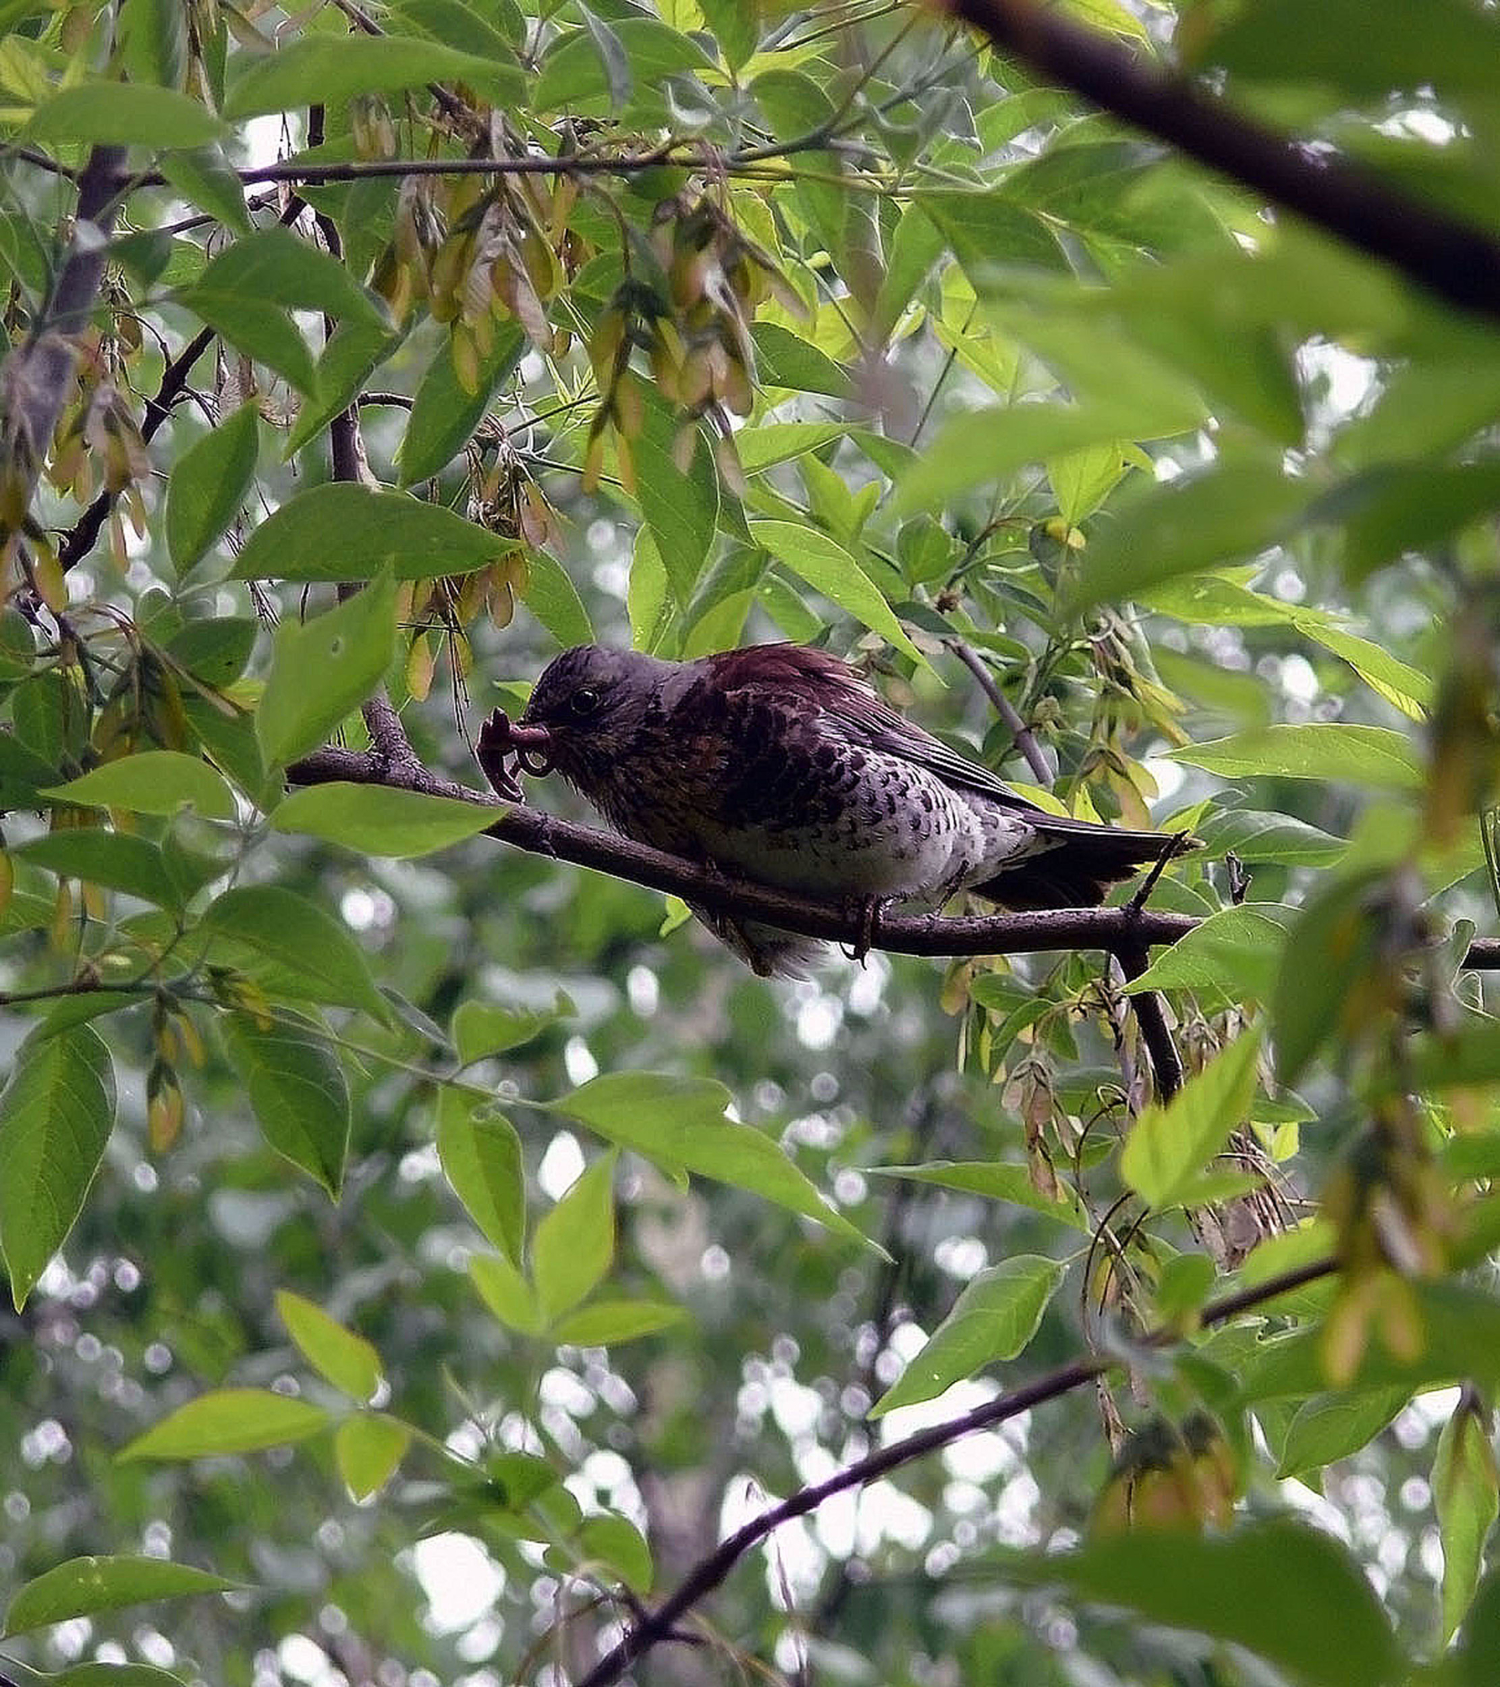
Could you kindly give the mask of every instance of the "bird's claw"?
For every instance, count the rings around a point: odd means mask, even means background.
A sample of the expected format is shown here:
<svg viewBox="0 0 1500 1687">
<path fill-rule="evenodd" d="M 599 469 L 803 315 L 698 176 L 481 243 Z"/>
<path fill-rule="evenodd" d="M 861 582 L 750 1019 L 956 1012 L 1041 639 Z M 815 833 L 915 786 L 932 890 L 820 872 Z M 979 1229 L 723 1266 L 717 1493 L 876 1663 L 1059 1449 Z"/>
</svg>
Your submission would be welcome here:
<svg viewBox="0 0 1500 1687">
<path fill-rule="evenodd" d="M 881 898 L 872 895 L 862 899 L 857 905 L 857 916 L 859 921 L 858 934 L 852 945 L 840 945 L 841 950 L 851 961 L 863 965 L 870 951 L 875 945 L 879 932 L 879 925 L 883 902 Z"/>
<path fill-rule="evenodd" d="M 523 801 L 523 794 L 509 760 L 513 757 L 518 769 L 534 776 L 543 776 L 551 769 L 549 728 L 513 722 L 503 709 L 496 708 L 484 722 L 475 749 L 476 758 L 487 779 L 499 796 L 511 801 Z"/>
</svg>

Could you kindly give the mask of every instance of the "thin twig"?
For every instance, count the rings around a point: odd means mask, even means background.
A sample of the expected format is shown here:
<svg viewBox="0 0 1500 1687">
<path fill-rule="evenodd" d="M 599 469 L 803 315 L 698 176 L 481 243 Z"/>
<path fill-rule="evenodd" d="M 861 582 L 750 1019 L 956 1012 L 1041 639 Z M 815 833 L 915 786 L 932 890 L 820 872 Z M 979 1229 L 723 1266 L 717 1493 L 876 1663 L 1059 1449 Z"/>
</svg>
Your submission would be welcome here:
<svg viewBox="0 0 1500 1687">
<path fill-rule="evenodd" d="M 962 639 L 955 636 L 944 640 L 945 645 L 962 661 L 972 674 L 1012 736 L 1016 747 L 1027 762 L 1038 784 L 1050 790 L 1056 775 L 1034 735 L 995 680 L 993 675 L 978 653 Z"/>
</svg>

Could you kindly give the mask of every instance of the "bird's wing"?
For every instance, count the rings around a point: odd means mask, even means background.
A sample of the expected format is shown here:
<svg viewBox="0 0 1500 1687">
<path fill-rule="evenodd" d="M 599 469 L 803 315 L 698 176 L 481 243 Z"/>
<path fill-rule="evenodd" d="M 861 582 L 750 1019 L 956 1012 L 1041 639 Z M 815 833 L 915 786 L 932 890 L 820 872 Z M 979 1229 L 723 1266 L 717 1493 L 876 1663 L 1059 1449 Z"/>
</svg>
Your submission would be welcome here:
<svg viewBox="0 0 1500 1687">
<path fill-rule="evenodd" d="M 894 755 L 926 768 L 953 787 L 972 790 L 1011 807 L 1030 810 L 1038 806 L 1018 794 L 990 770 L 956 752 L 884 703 L 844 662 L 826 652 L 792 644 L 770 644 L 728 652 L 708 659 L 714 666 L 716 679 L 727 690 L 769 691 L 779 701 L 792 693 L 811 710 L 827 715 L 850 741 L 862 747 Z"/>
</svg>

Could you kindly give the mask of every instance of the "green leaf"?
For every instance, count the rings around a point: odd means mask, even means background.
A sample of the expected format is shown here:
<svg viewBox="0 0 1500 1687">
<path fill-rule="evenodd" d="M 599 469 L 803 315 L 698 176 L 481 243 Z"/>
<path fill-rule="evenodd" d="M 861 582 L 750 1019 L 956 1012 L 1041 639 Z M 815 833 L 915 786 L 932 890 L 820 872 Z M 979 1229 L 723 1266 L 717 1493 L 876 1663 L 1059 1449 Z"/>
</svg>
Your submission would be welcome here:
<svg viewBox="0 0 1500 1687">
<path fill-rule="evenodd" d="M 670 625 L 674 611 L 669 599 L 669 584 L 655 539 L 648 528 L 642 524 L 636 534 L 627 593 L 627 610 L 630 622 L 632 648 L 651 652 L 656 650 Z"/>
<path fill-rule="evenodd" d="M 591 1303 L 561 1317 L 553 1324 L 551 1335 L 556 1342 L 584 1347 L 613 1345 L 658 1332 L 682 1322 L 687 1317 L 683 1308 L 667 1303 L 638 1300 L 604 1300 Z"/>
<path fill-rule="evenodd" d="M 104 764 L 68 783 L 47 788 L 40 794 L 65 802 L 82 806 L 115 808 L 138 813 L 171 816 L 188 806 L 207 819 L 231 821 L 237 817 L 234 796 L 220 774 L 209 764 L 193 756 L 166 750 L 141 751 Z"/>
<path fill-rule="evenodd" d="M 331 482 L 296 494 L 253 530 L 239 556 L 232 578 L 247 580 L 272 578 L 293 581 L 374 580 L 389 566 L 397 580 L 427 579 L 475 571 L 517 547 L 517 543 L 489 532 L 446 508 L 396 492 L 377 491 L 351 482 Z"/>
<path fill-rule="evenodd" d="M 1050 1199 L 1037 1188 L 1026 1165 L 990 1161 L 970 1162 L 937 1161 L 921 1165 L 871 1167 L 872 1175 L 908 1179 L 1026 1207 L 1048 1215 L 1087 1234 L 1093 1234 L 1094 1223 L 1074 1191 L 1061 1185 L 1056 1199 Z"/>
<path fill-rule="evenodd" d="M 149 1665 L 91 1662 L 77 1665 L 46 1678 L 48 1687 L 186 1687 L 180 1677 Z"/>
<path fill-rule="evenodd" d="M 520 595 L 529 610 L 562 647 L 596 642 L 590 616 L 569 574 L 554 558 L 542 551 L 530 551 L 526 562 L 527 582 Z"/>
<path fill-rule="evenodd" d="M 1314 1471 L 1364 1448 L 1410 1400 L 1409 1391 L 1398 1387 L 1347 1390 L 1320 1396 L 1301 1404 L 1291 1421 L 1280 1450 L 1276 1475 L 1282 1479 Z"/>
<path fill-rule="evenodd" d="M 228 1591 L 239 1584 L 193 1567 L 154 1558 L 123 1556 L 89 1556 L 69 1559 L 19 1587 L 7 1608 L 2 1637 L 8 1638 L 59 1622 L 144 1603 L 188 1595 Z"/>
<path fill-rule="evenodd" d="M 547 112 L 600 102 L 617 93 L 621 105 L 629 96 L 625 88 L 612 85 L 611 73 L 603 55 L 601 37 L 613 39 L 628 66 L 631 85 L 642 90 L 655 88 L 668 75 L 708 68 L 711 62 L 694 41 L 656 19 L 643 16 L 617 16 L 611 13 L 609 26 L 602 31 L 596 18 L 594 29 L 574 31 L 558 38 L 545 54 L 540 75 L 530 89 L 531 109 Z M 620 72 L 617 67 L 613 80 L 618 83 Z"/>
<path fill-rule="evenodd" d="M 1292 626 L 1350 665 L 1366 684 L 1393 707 L 1414 721 L 1424 721 L 1433 700 L 1433 687 L 1430 678 L 1393 655 L 1382 646 L 1355 634 L 1326 613 L 1313 610 L 1296 610 L 1289 616 Z"/>
<path fill-rule="evenodd" d="M 695 424 L 693 431 L 693 455 L 686 474 L 677 465 L 673 451 L 678 425 L 672 410 L 654 393 L 646 399 L 641 433 L 631 442 L 642 515 L 655 541 L 677 604 L 685 607 L 701 574 L 713 544 L 719 512 L 719 481 L 710 453 Z"/>
<path fill-rule="evenodd" d="M 1409 1072 L 1403 1067 L 1403 1081 L 1408 1081 L 1414 1090 L 1440 1089 L 1450 1087 L 1475 1087 L 1500 1082 L 1500 1027 L 1491 1019 L 1478 1019 L 1449 1034 L 1428 1033 L 1412 1038 L 1408 1052 Z M 1450 1160 L 1462 1154 L 1478 1155 L 1486 1133 L 1468 1131 L 1450 1139 L 1445 1148 Z"/>
<path fill-rule="evenodd" d="M 0 1099 L 0 1242 L 15 1308 L 20 1310 L 46 1265 L 71 1231 L 102 1158 L 114 1121 L 115 1092 L 112 1062 L 106 1045 L 90 1025 L 80 1024 L 53 1035 L 32 1035 L 21 1046 Z"/>
<path fill-rule="evenodd" d="M 258 451 L 258 402 L 252 399 L 183 451 L 171 473 L 166 498 L 165 525 L 169 552 L 179 573 L 188 570 L 230 526 L 241 508 L 255 473 Z"/>
<path fill-rule="evenodd" d="M 954 253 L 977 286 L 982 286 L 996 269 L 1021 266 L 1063 272 L 1068 266 L 1064 253 L 1048 222 L 1034 211 L 1015 202 L 1005 191 L 922 191 L 911 196 L 947 239 Z"/>
<path fill-rule="evenodd" d="M 366 956 L 346 927 L 301 894 L 273 885 L 236 886 L 220 895 L 204 913 L 197 930 L 205 936 L 226 942 L 241 953 L 233 956 L 267 991 L 294 999 L 363 1009 L 385 1023 L 389 1012 L 372 981 Z M 222 946 L 217 940 L 208 955 L 213 962 L 225 960 Z"/>
<path fill-rule="evenodd" d="M 1467 1380 L 1490 1389 L 1500 1382 L 1500 1308 L 1490 1291 L 1452 1282 L 1417 1282 L 1410 1284 L 1422 1330 L 1422 1350 L 1413 1357 L 1394 1357 L 1379 1339 L 1373 1340 L 1363 1355 L 1353 1384 L 1360 1387 L 1401 1386 L 1409 1393 Z M 1288 1335 L 1261 1341 L 1239 1369 L 1239 1398 L 1243 1403 L 1258 1406 L 1262 1401 L 1309 1397 L 1326 1391 L 1322 1327 L 1316 1323 Z"/>
<path fill-rule="evenodd" d="M 340 1476 L 356 1500 L 365 1500 L 375 1493 L 395 1474 L 413 1439 L 411 1428 L 398 1420 L 380 1414 L 360 1414 L 339 1424 L 334 1436 L 334 1455 Z"/>
<path fill-rule="evenodd" d="M 1419 551 L 1433 546 L 1500 507 L 1500 463 L 1485 462 L 1450 466 L 1409 463 L 1382 464 L 1352 478 L 1308 506 L 1305 517 L 1308 525 L 1337 524 L 1343 535 L 1346 574 L 1354 582 L 1409 551 Z"/>
<path fill-rule="evenodd" d="M 1141 1529 L 1068 1553 L 1006 1554 L 995 1571 L 1011 1584 L 1068 1588 L 1076 1597 L 1132 1612 L 1147 1621 L 1196 1632 L 1243 1647 L 1310 1687 L 1376 1687 L 1405 1678 L 1401 1654 L 1376 1594 L 1349 1553 L 1329 1535 L 1289 1518 L 1243 1523 L 1226 1537 Z"/>
<path fill-rule="evenodd" d="M 1307 83 L 1342 95 L 1352 102 L 1383 100 L 1396 89 L 1416 90 L 1432 83 L 1449 94 L 1468 90 L 1487 99 L 1494 87 L 1486 72 L 1500 50 L 1500 32 L 1493 17 L 1454 0 L 1412 0 L 1391 12 L 1352 0 L 1325 0 L 1315 21 L 1293 0 L 1258 0 L 1252 13 L 1231 15 L 1205 40 L 1208 62 L 1228 68 L 1235 77 L 1284 84 Z"/>
<path fill-rule="evenodd" d="M 43 806 L 40 791 L 55 784 L 59 776 L 57 767 L 25 746 L 9 731 L 0 734 L 0 806 L 7 810 L 19 808 L 39 808 Z"/>
<path fill-rule="evenodd" d="M 223 248 L 204 269 L 195 286 L 207 293 L 263 300 L 293 310 L 321 311 L 335 318 L 345 317 L 387 330 L 391 327 L 382 303 L 358 283 L 342 263 L 280 225 L 257 230 Z"/>
<path fill-rule="evenodd" d="M 314 1303 L 288 1290 L 277 1290 L 275 1296 L 276 1308 L 296 1347 L 314 1370 L 333 1386 L 360 1403 L 367 1403 L 382 1384 L 380 1357 L 369 1342 L 338 1323 Z"/>
<path fill-rule="evenodd" d="M 245 1085 L 249 1104 L 270 1146 L 308 1174 L 336 1200 L 341 1187 L 351 1128 L 350 1100 L 344 1074 L 327 1039 L 301 1026 L 260 1027 L 243 1015 L 228 1017 L 223 1027 L 230 1055 Z"/>
<path fill-rule="evenodd" d="M 605 1276 L 614 1257 L 615 1235 L 613 1184 L 617 1156 L 611 1152 L 586 1169 L 553 1208 L 538 1223 L 532 1246 L 532 1266 L 537 1298 L 543 1317 L 550 1323 L 577 1306 Z"/>
<path fill-rule="evenodd" d="M 512 1124 L 489 1104 L 455 1089 L 444 1089 L 438 1103 L 437 1146 L 445 1176 L 481 1233 L 515 1265 L 521 1264 L 525 1224 L 525 1178 L 521 1142 Z"/>
<path fill-rule="evenodd" d="M 1184 761 L 1225 777 L 1273 776 L 1353 783 L 1377 789 L 1408 791 L 1420 788 L 1424 775 L 1421 761 L 1407 736 L 1384 728 L 1336 722 L 1275 725 L 1197 745 L 1190 745 L 1164 752 L 1169 759 Z"/>
<path fill-rule="evenodd" d="M 1444 1644 L 1450 1639 L 1469 1610 L 1484 1563 L 1484 1544 L 1500 1510 L 1500 1476 L 1489 1432 L 1490 1412 L 1468 1393 L 1464 1393 L 1442 1430 L 1433 1467 L 1432 1491 L 1439 1524 L 1444 1560 L 1442 1599 Z"/>
<path fill-rule="evenodd" d="M 168 151 L 159 159 L 159 167 L 167 181 L 179 195 L 213 216 L 236 234 L 248 235 L 253 228 L 245 201 L 244 191 L 237 175 L 217 145 L 200 149 Z"/>
<path fill-rule="evenodd" d="M 981 485 L 1001 483 L 1024 467 L 1068 453 L 1127 440 L 1136 442 L 1178 435 L 1196 428 L 1203 412 L 1184 404 L 1139 405 L 1134 403 L 1094 401 L 1072 407 L 1027 403 L 963 414 L 947 422 L 910 470 L 900 479 L 891 510 L 897 517 L 942 506 L 959 494 Z"/>
<path fill-rule="evenodd" d="M 256 1388 L 228 1388 L 205 1393 L 184 1405 L 128 1444 L 118 1455 L 121 1462 L 139 1459 L 182 1460 L 250 1452 L 302 1441 L 320 1432 L 332 1422 L 328 1414 L 316 1405 L 273 1391 Z"/>
<path fill-rule="evenodd" d="M 176 300 L 239 350 L 283 377 L 300 393 L 311 396 L 317 393 L 316 368 L 309 347 L 288 311 L 264 300 L 236 293 L 186 287 L 179 290 Z"/>
<path fill-rule="evenodd" d="M 243 674 L 261 630 L 261 623 L 254 617 L 223 616 L 187 622 L 169 641 L 166 652 L 178 666 L 209 686 L 226 687 Z"/>
<path fill-rule="evenodd" d="M 129 15 L 122 15 L 120 33 L 121 58 L 129 82 L 174 88 L 180 85 L 186 68 L 187 50 L 187 20 L 182 7 L 173 0 L 133 0 Z"/>
<path fill-rule="evenodd" d="M 1102 601 L 1118 601 L 1180 574 L 1251 556 L 1269 546 L 1288 528 L 1308 497 L 1307 487 L 1287 477 L 1278 465 L 1230 462 L 1188 480 L 1155 485 L 1134 500 L 1115 503 L 1110 524 L 1093 538 L 1084 556 L 1082 575 L 1067 603 L 1067 613 L 1076 614 Z"/>
<path fill-rule="evenodd" d="M 1057 500 L 1059 515 L 1072 527 L 1086 519 L 1101 505 L 1126 472 L 1126 447 L 1116 440 L 1049 458 L 1045 467 Z"/>
<path fill-rule="evenodd" d="M 279 768 L 320 745 L 351 711 L 368 699 L 382 681 L 395 653 L 397 593 L 395 583 L 388 570 L 347 601 L 305 623 L 285 622 L 277 632 L 271 667 L 256 717 L 256 736 L 267 768 Z M 275 517 L 256 532 L 260 533 L 274 525 Z"/>
<path fill-rule="evenodd" d="M 1121 1156 L 1121 1175 L 1153 1208 L 1169 1207 L 1181 1199 L 1184 1186 L 1217 1154 L 1234 1129 L 1246 1120 L 1256 1088 L 1256 1062 L 1262 1040 L 1258 1027 L 1243 1032 L 1200 1071 L 1189 1078 L 1166 1106 L 1148 1105 L 1132 1127 Z"/>
<path fill-rule="evenodd" d="M 748 476 L 761 473 L 784 462 L 792 461 L 815 452 L 845 437 L 849 432 L 847 425 L 840 423 L 768 423 L 745 429 L 735 436 L 735 444 L 742 468 Z"/>
<path fill-rule="evenodd" d="M 741 71 L 751 57 L 760 38 L 763 20 L 753 9 L 749 11 L 737 0 L 698 0 L 699 9 L 707 23 L 713 39 L 730 68 L 736 72 Z"/>
<path fill-rule="evenodd" d="M 861 568 L 855 557 L 836 541 L 816 529 L 785 521 L 755 520 L 750 523 L 752 537 L 781 563 L 865 626 L 885 637 L 889 642 L 923 666 L 931 666 L 910 639 L 879 590 Z"/>
<path fill-rule="evenodd" d="M 460 382 L 452 355 L 439 355 L 431 359 L 418 388 L 397 455 L 403 487 L 437 476 L 464 447 L 489 405 L 497 387 L 514 372 L 526 347 L 526 335 L 518 323 L 506 322 L 496 325 L 490 350 L 480 358 L 477 381 L 472 392 Z"/>
<path fill-rule="evenodd" d="M 461 1062 L 465 1065 L 529 1042 L 542 1031 L 575 1011 L 572 1002 L 559 990 L 552 1008 L 546 1009 L 514 1008 L 491 1002 L 467 1000 L 455 1009 L 452 1021 L 452 1036 Z"/>
<path fill-rule="evenodd" d="M 334 782 L 293 791 L 270 813 L 271 824 L 277 831 L 308 834 L 366 855 L 404 859 L 428 854 L 473 836 L 493 825 L 502 811 L 493 806 L 381 786 Z"/>
<path fill-rule="evenodd" d="M 1039 1256 L 1018 1254 L 980 1273 L 961 1291 L 950 1312 L 892 1386 L 872 1407 L 870 1417 L 878 1417 L 898 1408 L 930 1400 L 991 1362 L 1016 1358 L 1035 1334 L 1047 1305 L 1064 1276 L 1065 1263 Z"/>
<path fill-rule="evenodd" d="M 634 83 L 627 53 L 617 33 L 586 7 L 580 6 L 584 26 L 604 73 L 611 111 L 616 112 L 628 102 Z M 575 77 L 569 99 L 585 97 L 589 90 L 577 85 L 582 79 Z M 565 41 L 563 50 L 566 57 L 567 46 Z"/>
<path fill-rule="evenodd" d="M 761 385 L 848 399 L 853 394 L 853 383 L 848 373 L 816 346 L 778 323 L 756 323 L 750 332 L 756 355 L 756 374 Z"/>
<path fill-rule="evenodd" d="M 92 79 L 61 91 L 38 106 L 21 131 L 23 137 L 37 143 L 98 145 L 138 145 L 154 148 L 188 149 L 206 146 L 228 135 L 227 129 L 202 103 L 174 90 L 142 84 Z"/>
<path fill-rule="evenodd" d="M 1464 1621 L 1463 1632 L 1453 1653 L 1456 1687 L 1491 1687 L 1495 1657 L 1500 1656 L 1500 1568 L 1489 1573 L 1480 1584 Z"/>
<path fill-rule="evenodd" d="M 166 867 L 160 847 L 140 837 L 93 828 L 56 831 L 15 849 L 12 854 L 61 877 L 76 879 L 121 892 L 163 907 L 177 907 L 182 899 Z"/>
<path fill-rule="evenodd" d="M 534 1290 L 518 1268 L 502 1255 L 474 1255 L 468 1264 L 471 1279 L 488 1308 L 503 1325 L 524 1335 L 539 1335 L 544 1326 Z"/>
<path fill-rule="evenodd" d="M 282 451 L 287 462 L 355 401 L 371 373 L 398 350 L 406 336 L 401 332 L 392 332 L 383 320 L 373 321 L 356 318 L 340 321 L 331 338 L 327 340 L 316 364 L 314 390 L 318 399 L 304 401 Z"/>
<path fill-rule="evenodd" d="M 615 1513 L 587 1518 L 578 1531 L 577 1542 L 578 1553 L 585 1561 L 600 1564 L 612 1571 L 635 1593 L 643 1595 L 650 1591 L 654 1574 L 651 1551 L 640 1531 L 625 1518 Z"/>
<path fill-rule="evenodd" d="M 1227 1003 L 1270 1000 L 1291 914 L 1279 904 L 1247 904 L 1220 910 L 1159 954 L 1147 969 L 1124 986 L 1128 992 L 1181 989 L 1206 992 Z"/>
<path fill-rule="evenodd" d="M 434 39 L 444 41 L 465 51 L 508 62 L 512 59 L 511 41 L 520 35 L 523 28 L 519 7 L 507 5 L 485 6 L 482 11 L 456 0 L 399 0 L 389 9 L 391 15 Z"/>
<path fill-rule="evenodd" d="M 344 37 L 304 35 L 270 55 L 255 59 L 239 53 L 234 62 L 244 70 L 231 84 L 222 109 L 229 122 L 313 104 L 334 104 L 357 96 L 400 92 L 434 82 L 463 81 L 504 107 L 528 102 L 528 85 L 517 69 L 424 38 L 394 35 L 370 36 L 352 33 Z"/>
<path fill-rule="evenodd" d="M 1244 863 L 1277 863 L 1290 866 L 1331 866 L 1341 859 L 1349 847 L 1343 840 L 1297 818 L 1280 813 L 1235 808 L 1210 814 L 1193 828 L 1203 844 L 1205 855 L 1214 859 L 1232 850 Z"/>
<path fill-rule="evenodd" d="M 1308 900 L 1286 939 L 1270 1006 L 1277 1079 L 1285 1085 L 1295 1084 L 1315 1056 L 1345 1018 L 1347 1007 L 1365 977 L 1387 965 L 1379 958 L 1382 939 L 1372 915 L 1371 896 L 1380 875 L 1367 872 L 1323 886 Z"/>
<path fill-rule="evenodd" d="M 748 1190 L 853 1240 L 873 1246 L 851 1222 L 825 1202 L 814 1186 L 773 1141 L 749 1126 L 725 1117 L 731 1094 L 716 1081 L 642 1072 L 617 1072 L 594 1078 L 546 1107 L 584 1123 L 607 1140 L 640 1152 L 672 1172 L 691 1171 Z"/>
</svg>

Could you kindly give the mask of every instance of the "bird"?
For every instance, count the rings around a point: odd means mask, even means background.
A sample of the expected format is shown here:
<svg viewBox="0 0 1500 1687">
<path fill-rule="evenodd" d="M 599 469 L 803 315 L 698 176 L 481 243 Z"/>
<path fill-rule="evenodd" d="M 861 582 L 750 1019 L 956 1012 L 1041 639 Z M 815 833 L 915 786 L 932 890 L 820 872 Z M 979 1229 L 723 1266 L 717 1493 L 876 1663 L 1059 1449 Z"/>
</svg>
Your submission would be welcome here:
<svg viewBox="0 0 1500 1687">
<path fill-rule="evenodd" d="M 1129 830 L 1052 814 L 893 709 L 847 664 L 822 648 L 770 642 L 680 661 L 589 644 L 567 649 L 547 666 L 516 724 L 497 709 L 484 725 L 477 748 L 481 766 L 503 795 L 515 788 L 506 758 L 513 753 L 528 773 L 558 772 L 620 833 L 638 842 L 789 892 L 866 908 L 870 916 L 888 900 L 913 900 L 936 907 L 965 889 L 1011 910 L 1097 906 L 1110 886 L 1198 845 L 1185 835 Z M 773 927 L 694 907 L 695 915 L 761 976 L 800 976 L 824 946 Z"/>
</svg>

